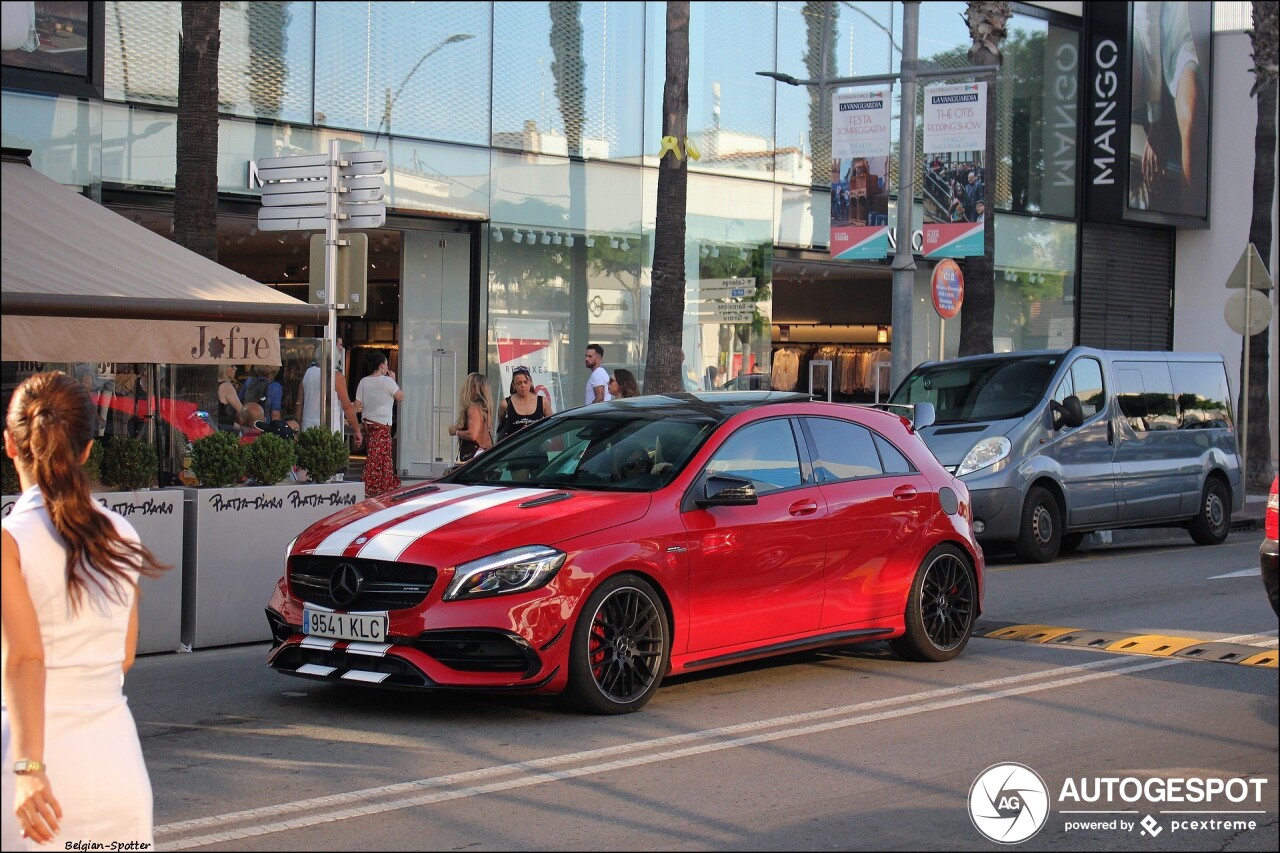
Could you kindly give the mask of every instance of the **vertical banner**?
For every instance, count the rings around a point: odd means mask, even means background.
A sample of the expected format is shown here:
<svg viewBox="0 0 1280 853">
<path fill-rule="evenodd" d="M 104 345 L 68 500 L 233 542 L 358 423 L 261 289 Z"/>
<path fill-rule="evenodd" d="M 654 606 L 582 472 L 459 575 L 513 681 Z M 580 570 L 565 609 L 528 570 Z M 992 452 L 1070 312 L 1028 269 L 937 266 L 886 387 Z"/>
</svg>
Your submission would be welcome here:
<svg viewBox="0 0 1280 853">
<path fill-rule="evenodd" d="M 863 92 L 837 93 L 832 96 L 832 139 L 830 255 L 837 259 L 884 259 L 888 251 L 888 191 L 889 157 L 891 150 L 889 97 L 885 89 Z"/>
<path fill-rule="evenodd" d="M 924 202 L 923 253 L 925 257 L 960 257 L 982 255 L 984 251 L 984 231 L 986 214 L 985 189 L 986 83 L 927 85 L 924 90 L 923 191 Z"/>
</svg>

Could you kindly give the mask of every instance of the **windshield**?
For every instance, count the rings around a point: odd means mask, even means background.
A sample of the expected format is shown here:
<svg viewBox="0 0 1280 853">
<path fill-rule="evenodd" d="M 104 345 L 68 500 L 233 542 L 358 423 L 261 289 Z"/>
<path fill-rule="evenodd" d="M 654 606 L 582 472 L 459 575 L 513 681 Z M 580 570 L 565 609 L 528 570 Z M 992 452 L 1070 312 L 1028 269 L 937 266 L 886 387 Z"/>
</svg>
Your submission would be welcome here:
<svg viewBox="0 0 1280 853">
<path fill-rule="evenodd" d="M 937 364 L 915 369 L 893 395 L 891 402 L 901 404 L 931 402 L 936 407 L 936 423 L 948 423 L 1010 419 L 1024 416 L 1040 402 L 1061 360 L 1060 355 L 1030 357 L 1023 359 L 996 359 L 967 362 Z"/>
<path fill-rule="evenodd" d="M 524 430 L 478 457 L 442 481 L 464 484 L 514 483 L 522 486 L 617 491 L 653 491 L 672 481 L 716 426 L 710 419 L 686 419 L 645 417 L 634 412 L 588 415 L 563 414 Z"/>
</svg>

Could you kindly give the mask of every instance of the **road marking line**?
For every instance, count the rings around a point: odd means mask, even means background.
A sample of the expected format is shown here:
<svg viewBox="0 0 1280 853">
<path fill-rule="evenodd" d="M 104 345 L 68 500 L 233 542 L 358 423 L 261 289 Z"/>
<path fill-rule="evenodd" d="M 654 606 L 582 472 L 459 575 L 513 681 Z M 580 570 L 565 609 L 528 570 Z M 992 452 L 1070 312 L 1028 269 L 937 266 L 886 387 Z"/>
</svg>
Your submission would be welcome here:
<svg viewBox="0 0 1280 853">
<path fill-rule="evenodd" d="M 156 837 L 178 834 L 235 821 L 268 818 L 289 814 L 294 817 L 165 843 L 164 848 L 177 850 L 492 793 L 545 783 L 813 734 L 1072 685 L 1180 663 L 1180 658 L 1133 663 L 1127 658 L 1109 659 L 896 697 L 603 748 L 490 767 L 436 777 L 167 824 L 155 828 Z M 468 787 L 432 792 L 382 803 L 366 803 L 372 798 L 451 786 L 472 782 Z M 526 774 L 513 779 L 482 783 L 488 778 L 522 772 Z M 323 808 L 323 813 L 299 817 L 298 811 Z M 582 767 L 551 769 L 584 761 L 597 761 Z M 1067 677 L 1035 684 L 1019 683 L 1074 674 Z M 661 749 L 657 753 L 628 757 L 628 753 Z M 887 710 L 876 709 L 911 702 L 910 707 Z M 1109 666 L 1118 668 L 1095 673 L 1086 671 Z M 362 803 L 334 811 L 335 805 Z M 785 727 L 768 733 L 759 730 Z"/>
<path fill-rule="evenodd" d="M 1259 567 L 1255 567 L 1226 574 L 1223 574 L 1209 577 L 1210 580 L 1217 579 L 1223 579 L 1245 577 L 1255 577 L 1260 576 L 1261 572 Z"/>
</svg>

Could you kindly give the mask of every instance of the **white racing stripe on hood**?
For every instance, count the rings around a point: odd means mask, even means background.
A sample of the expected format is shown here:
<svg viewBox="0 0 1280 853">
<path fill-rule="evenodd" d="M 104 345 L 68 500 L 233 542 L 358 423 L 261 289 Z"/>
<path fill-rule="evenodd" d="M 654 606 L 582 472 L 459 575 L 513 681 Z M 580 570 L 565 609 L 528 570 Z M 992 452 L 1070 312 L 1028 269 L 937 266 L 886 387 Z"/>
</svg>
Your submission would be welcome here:
<svg viewBox="0 0 1280 853">
<path fill-rule="evenodd" d="M 473 497 L 456 504 L 441 508 L 410 519 L 377 535 L 357 553 L 358 558 L 366 559 L 397 560 L 404 551 L 422 536 L 470 515 L 507 503 L 547 494 L 547 489 L 521 488 L 507 488 L 495 493 Z"/>
<path fill-rule="evenodd" d="M 468 486 L 462 488 L 442 491 L 410 500 L 359 518 L 328 535 L 312 553 L 319 555 L 331 555 L 340 556 L 358 537 L 414 511 L 458 499 L 493 492 L 495 487 L 481 486 Z"/>
</svg>

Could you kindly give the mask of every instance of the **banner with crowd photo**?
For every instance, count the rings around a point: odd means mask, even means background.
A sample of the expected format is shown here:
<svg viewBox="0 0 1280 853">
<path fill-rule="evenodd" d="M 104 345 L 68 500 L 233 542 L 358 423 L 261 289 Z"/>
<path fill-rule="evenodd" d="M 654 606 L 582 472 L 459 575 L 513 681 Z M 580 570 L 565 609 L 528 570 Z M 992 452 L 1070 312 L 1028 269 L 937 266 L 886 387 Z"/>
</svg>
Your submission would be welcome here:
<svg viewBox="0 0 1280 853">
<path fill-rule="evenodd" d="M 884 259 L 888 251 L 888 188 L 891 145 L 890 126 L 891 117 L 889 93 L 885 90 L 837 93 L 832 96 L 832 147 L 830 233 L 830 255 L 837 259 Z"/>
<path fill-rule="evenodd" d="M 923 256 L 936 258 L 977 256 L 984 254 L 984 231 L 987 212 L 985 193 L 986 83 L 975 83 L 931 85 L 924 88 L 924 123 L 922 193 L 924 199 Z"/>
</svg>

